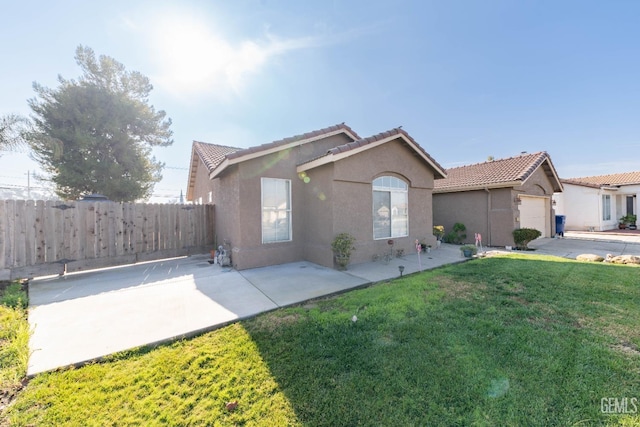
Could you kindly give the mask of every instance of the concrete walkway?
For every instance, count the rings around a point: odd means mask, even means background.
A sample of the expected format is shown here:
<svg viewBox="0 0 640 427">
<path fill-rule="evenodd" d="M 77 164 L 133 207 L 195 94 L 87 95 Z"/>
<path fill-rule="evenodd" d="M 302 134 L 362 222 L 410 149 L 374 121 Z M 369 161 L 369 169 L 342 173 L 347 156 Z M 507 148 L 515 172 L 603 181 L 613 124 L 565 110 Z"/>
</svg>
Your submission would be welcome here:
<svg viewBox="0 0 640 427">
<path fill-rule="evenodd" d="M 300 262 L 241 271 L 210 265 L 205 255 L 160 261 L 31 281 L 29 287 L 30 297 L 29 320 L 33 333 L 30 341 L 31 353 L 28 369 L 30 375 L 96 359 L 109 354 L 143 345 L 164 342 L 214 329 L 234 321 L 285 306 L 398 277 L 400 265 L 404 266 L 404 275 L 464 260 L 458 246 L 445 244 L 418 259 L 416 253 L 384 262 L 374 262 L 352 265 L 345 273 L 307 262 Z M 593 253 L 601 255 L 640 254 L 640 235 L 618 240 L 611 233 L 567 233 L 564 239 L 538 239 L 529 245 L 537 250 L 532 254 L 547 254 L 570 258 L 582 253 Z"/>
<path fill-rule="evenodd" d="M 147 344 L 159 343 L 193 335 L 245 318 L 281 307 L 345 291 L 376 282 L 399 277 L 399 265 L 405 266 L 404 275 L 463 260 L 458 246 L 443 245 L 438 249 L 422 255 L 419 262 L 417 253 L 391 260 L 387 265 L 383 262 L 367 263 L 350 266 L 348 271 L 341 272 L 307 262 L 301 262 L 240 271 L 209 264 L 205 255 L 160 261 L 31 281 L 29 285 L 29 320 L 33 333 L 30 341 L 31 355 L 28 368 L 28 376 L 62 367 L 90 361 L 112 353 Z"/>
</svg>

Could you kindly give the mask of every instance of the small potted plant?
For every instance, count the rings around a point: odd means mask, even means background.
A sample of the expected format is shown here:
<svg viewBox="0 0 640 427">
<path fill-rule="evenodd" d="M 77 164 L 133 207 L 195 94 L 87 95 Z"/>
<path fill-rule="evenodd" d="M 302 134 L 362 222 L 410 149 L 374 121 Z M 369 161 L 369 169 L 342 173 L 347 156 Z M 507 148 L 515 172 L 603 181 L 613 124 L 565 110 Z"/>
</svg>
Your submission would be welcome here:
<svg viewBox="0 0 640 427">
<path fill-rule="evenodd" d="M 356 239 L 351 234 L 344 232 L 346 233 L 341 233 L 336 236 L 331 244 L 332 249 L 334 253 L 336 262 L 340 270 L 345 270 L 350 260 L 351 252 L 356 249 L 354 244 Z"/>
<path fill-rule="evenodd" d="M 636 222 L 637 218 L 637 215 L 633 214 L 629 214 L 627 215 L 628 221 L 628 228 L 631 230 L 636 230 L 637 228 Z"/>
<path fill-rule="evenodd" d="M 444 235 L 444 226 L 440 225 L 435 225 L 437 226 L 433 226 L 433 235 L 436 237 L 437 241 L 441 241 Z"/>
<path fill-rule="evenodd" d="M 623 216 L 619 219 L 619 223 L 618 225 L 619 229 L 625 229 L 627 228 L 627 224 L 628 220 L 627 219 L 627 215 Z"/>
<path fill-rule="evenodd" d="M 477 247 L 471 244 L 461 245 L 460 249 L 463 254 L 466 258 L 470 258 L 474 255 L 477 254 Z"/>
</svg>

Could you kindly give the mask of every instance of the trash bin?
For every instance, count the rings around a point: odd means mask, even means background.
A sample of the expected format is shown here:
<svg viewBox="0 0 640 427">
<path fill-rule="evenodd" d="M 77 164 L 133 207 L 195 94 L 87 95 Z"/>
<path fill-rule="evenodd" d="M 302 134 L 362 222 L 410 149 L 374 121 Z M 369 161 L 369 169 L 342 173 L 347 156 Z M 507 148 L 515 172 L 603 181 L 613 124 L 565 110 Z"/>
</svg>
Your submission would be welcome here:
<svg viewBox="0 0 640 427">
<path fill-rule="evenodd" d="M 564 233 L 566 217 L 565 215 L 556 215 L 555 217 L 556 231 L 556 235 L 562 237 L 564 237 Z"/>
</svg>

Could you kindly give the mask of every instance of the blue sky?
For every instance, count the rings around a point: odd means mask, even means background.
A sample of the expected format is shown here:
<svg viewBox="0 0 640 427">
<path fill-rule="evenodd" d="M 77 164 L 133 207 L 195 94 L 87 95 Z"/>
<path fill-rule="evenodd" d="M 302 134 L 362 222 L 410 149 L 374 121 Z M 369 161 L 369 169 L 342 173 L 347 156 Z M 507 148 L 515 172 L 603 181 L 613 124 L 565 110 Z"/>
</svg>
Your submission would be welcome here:
<svg viewBox="0 0 640 427">
<path fill-rule="evenodd" d="M 478 1 L 329 1 L 236 0 L 232 1 L 21 1 L 2 4 L 0 113 L 29 113 L 27 99 L 33 97 L 32 82 L 55 88 L 58 75 L 74 79 L 81 73 L 73 58 L 77 45 L 86 45 L 148 76 L 154 86 L 150 102 L 173 118 L 174 146 L 154 150 L 156 157 L 166 163 L 165 178 L 155 187 L 156 200 L 170 200 L 186 190 L 191 141 L 196 140 L 242 147 L 255 145 L 344 122 L 364 137 L 401 125 L 445 168 L 540 150 L 548 150 L 561 178 L 640 170 L 637 150 L 640 146 L 640 33 L 638 1 Z M 26 171 L 38 168 L 25 153 L 4 153 L 0 160 L 0 184 L 26 185 Z"/>
</svg>

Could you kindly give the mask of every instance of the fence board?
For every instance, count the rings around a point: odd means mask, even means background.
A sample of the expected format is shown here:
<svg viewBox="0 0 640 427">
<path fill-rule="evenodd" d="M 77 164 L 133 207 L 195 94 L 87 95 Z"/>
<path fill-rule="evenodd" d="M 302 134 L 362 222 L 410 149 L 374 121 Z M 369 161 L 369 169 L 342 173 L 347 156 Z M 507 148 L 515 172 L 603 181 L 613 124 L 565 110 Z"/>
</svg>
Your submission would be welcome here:
<svg viewBox="0 0 640 427">
<path fill-rule="evenodd" d="M 87 232 L 86 221 L 86 217 L 88 213 L 89 203 L 83 203 L 76 203 L 76 217 L 74 222 L 75 244 L 75 250 L 76 254 L 73 259 L 87 259 L 86 250 L 86 238 Z"/>
<path fill-rule="evenodd" d="M 36 262 L 35 248 L 36 244 L 36 223 L 35 219 L 36 213 L 34 200 L 27 200 L 26 202 L 24 215 L 25 229 L 25 265 L 34 265 Z"/>
<path fill-rule="evenodd" d="M 36 255 L 35 264 L 44 264 L 46 261 L 46 254 L 45 231 L 45 217 L 44 215 L 45 205 L 44 201 L 40 200 L 36 201 L 35 208 L 35 240 L 36 238 L 35 247 Z"/>
<path fill-rule="evenodd" d="M 139 261 L 186 255 L 200 250 L 206 251 L 214 245 L 213 205 L 188 206 L 179 205 L 140 204 L 105 202 L 72 202 L 0 200 L 0 278 L 29 277 L 40 274 L 59 274 L 64 271 L 75 271 Z"/>
<path fill-rule="evenodd" d="M 56 222 L 55 213 L 56 209 L 53 209 L 54 203 L 53 201 L 46 201 L 45 204 L 43 214 L 43 221 L 45 232 L 44 242 L 45 246 L 45 262 L 54 262 L 58 259 L 56 255 L 57 253 L 57 244 L 56 239 L 58 235 L 55 231 L 55 220 Z"/>
<path fill-rule="evenodd" d="M 6 205 L 9 201 L 0 200 L 0 271 L 4 270 L 8 267 L 7 263 L 7 259 L 5 256 L 6 249 L 8 242 L 7 226 L 8 218 L 7 208 Z M 1 281 L 6 279 L 0 279 Z"/>
<path fill-rule="evenodd" d="M 109 245 L 108 230 L 108 224 L 107 215 L 108 217 L 107 203 L 103 202 L 99 202 L 95 204 L 96 225 L 97 247 L 97 258 L 106 258 L 109 256 L 108 249 Z"/>
<path fill-rule="evenodd" d="M 14 266 L 26 265 L 26 222 L 24 217 L 24 213 L 26 209 L 26 202 L 23 200 L 15 200 L 14 221 L 14 230 L 13 235 L 15 240 L 14 249 Z"/>
</svg>

